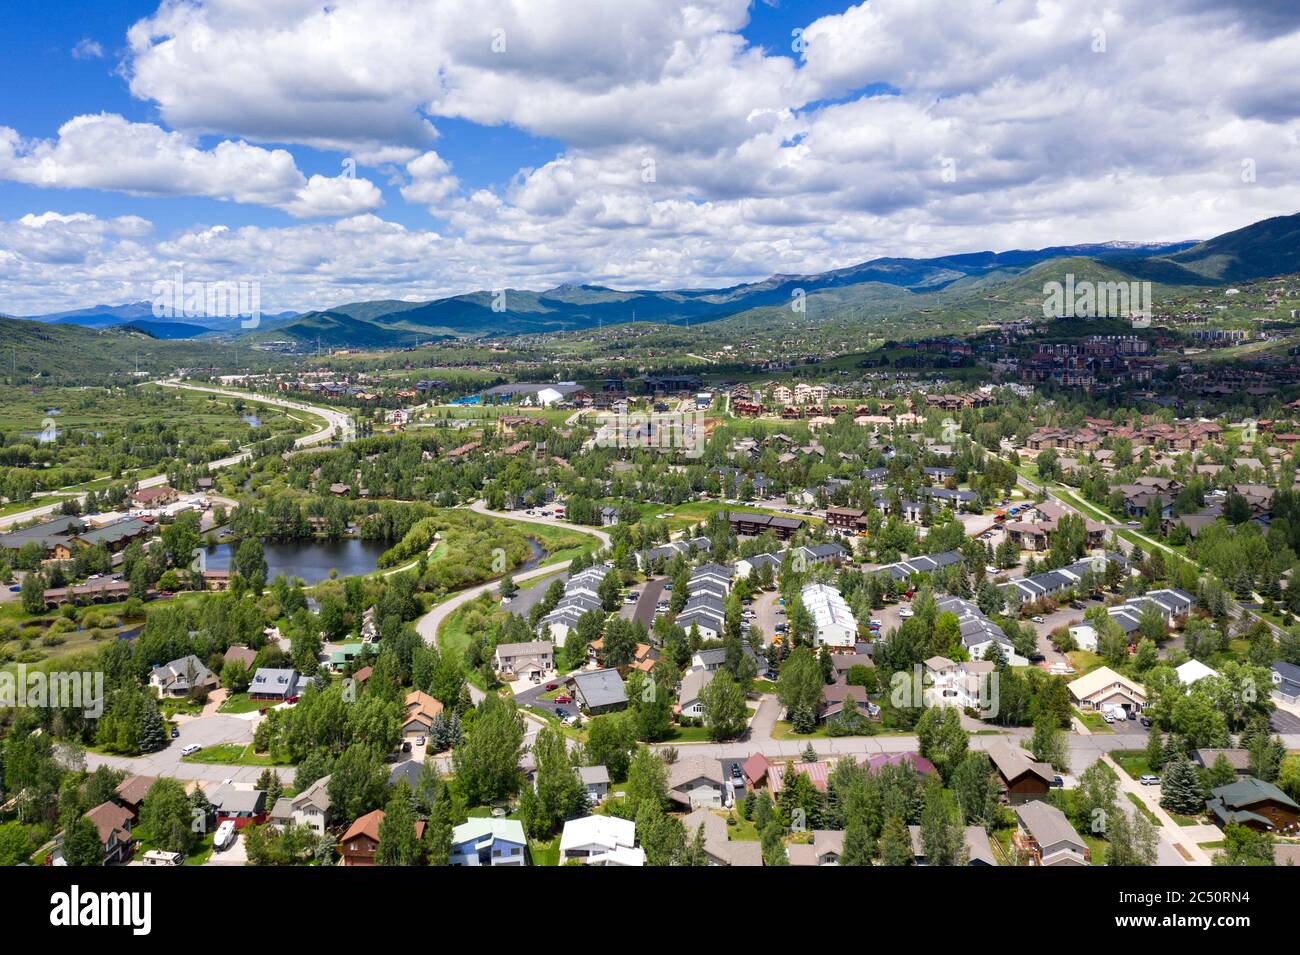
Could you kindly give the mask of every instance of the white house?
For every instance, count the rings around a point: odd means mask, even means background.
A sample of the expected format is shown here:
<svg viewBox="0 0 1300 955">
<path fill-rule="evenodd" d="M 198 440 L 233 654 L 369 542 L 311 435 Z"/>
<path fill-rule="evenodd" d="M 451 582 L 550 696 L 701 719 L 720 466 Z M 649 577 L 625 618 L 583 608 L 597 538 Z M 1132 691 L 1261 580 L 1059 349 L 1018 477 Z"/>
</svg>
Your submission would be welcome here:
<svg viewBox="0 0 1300 955">
<path fill-rule="evenodd" d="M 1205 678 L 1219 675 L 1217 671 L 1198 660 L 1191 659 L 1180 665 L 1175 670 L 1179 680 L 1184 686 L 1190 686 Z"/>
<path fill-rule="evenodd" d="M 560 865 L 575 859 L 587 865 L 644 866 L 645 862 L 644 850 L 635 846 L 635 822 L 610 816 L 593 815 L 567 821 L 564 826 L 560 843 Z"/>
<path fill-rule="evenodd" d="M 855 645 L 858 634 L 857 622 L 843 597 L 836 588 L 826 584 L 815 583 L 805 585 L 801 591 L 802 603 L 813 619 L 815 631 L 814 641 L 817 646 L 851 648 Z"/>
<path fill-rule="evenodd" d="M 317 836 L 324 836 L 326 831 L 326 822 L 331 803 L 327 788 L 331 777 L 327 775 L 318 780 L 298 795 L 291 797 L 281 797 L 276 803 L 271 812 L 271 822 L 281 826 L 286 826 L 290 824 L 309 827 Z"/>
<path fill-rule="evenodd" d="M 679 694 L 679 705 L 681 715 L 697 719 L 703 717 L 703 694 L 705 689 L 712 681 L 716 673 L 716 669 L 692 669 L 686 673 L 682 679 Z"/>
<path fill-rule="evenodd" d="M 1098 634 L 1093 626 L 1086 624 L 1080 624 L 1069 627 L 1068 631 L 1078 649 L 1090 652 L 1097 652 Z"/>
</svg>

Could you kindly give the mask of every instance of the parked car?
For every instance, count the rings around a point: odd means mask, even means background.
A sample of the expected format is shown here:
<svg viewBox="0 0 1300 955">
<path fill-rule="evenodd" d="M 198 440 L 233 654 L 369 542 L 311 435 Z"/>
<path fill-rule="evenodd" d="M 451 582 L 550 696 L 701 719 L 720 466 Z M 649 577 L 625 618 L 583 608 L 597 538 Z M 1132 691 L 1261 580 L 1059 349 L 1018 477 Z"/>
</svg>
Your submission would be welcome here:
<svg viewBox="0 0 1300 955">
<path fill-rule="evenodd" d="M 1031 619 L 1032 622 L 1036 624 L 1043 624 L 1046 622 L 1042 616 L 1033 616 Z"/>
<path fill-rule="evenodd" d="M 907 619 L 914 616 L 914 611 L 909 607 L 899 607 L 898 616 L 902 619 Z"/>
<path fill-rule="evenodd" d="M 625 603 L 630 604 L 636 604 L 640 595 L 638 592 L 630 592 L 625 597 Z"/>
<path fill-rule="evenodd" d="M 197 744 L 189 744 L 181 749 L 181 756 L 187 756 L 196 753 L 201 750 L 201 746 Z"/>
<path fill-rule="evenodd" d="M 1144 727 L 1149 728 L 1153 725 L 1151 718 L 1142 715 L 1139 719 L 1140 724 Z"/>
<path fill-rule="evenodd" d="M 421 746 L 425 745 L 426 740 L 425 736 L 421 735 L 416 737 L 416 744 Z"/>
<path fill-rule="evenodd" d="M 740 765 L 733 763 L 731 769 L 731 777 L 734 782 L 742 781 L 743 777 Z"/>
<path fill-rule="evenodd" d="M 14 593 L 21 593 L 21 585 L 9 586 L 9 592 Z"/>
<path fill-rule="evenodd" d="M 180 734 L 179 728 L 174 726 L 170 730 L 170 739 L 177 739 Z"/>
<path fill-rule="evenodd" d="M 553 691 L 558 689 L 558 684 L 553 682 L 548 684 L 544 687 L 546 691 Z"/>
<path fill-rule="evenodd" d="M 1160 785 L 1160 777 L 1154 774 L 1145 774 L 1139 777 L 1139 783 L 1145 786 Z"/>
<path fill-rule="evenodd" d="M 555 698 L 555 702 L 560 704 L 569 703 L 573 702 L 572 697 L 566 694 L 561 694 Z"/>
<path fill-rule="evenodd" d="M 1054 788 L 1064 788 L 1064 780 L 1059 774 L 1054 776 L 1051 786 Z"/>
<path fill-rule="evenodd" d="M 412 751 L 412 744 L 410 740 L 406 740 L 402 742 L 401 751 L 404 753 L 408 753 Z"/>
</svg>

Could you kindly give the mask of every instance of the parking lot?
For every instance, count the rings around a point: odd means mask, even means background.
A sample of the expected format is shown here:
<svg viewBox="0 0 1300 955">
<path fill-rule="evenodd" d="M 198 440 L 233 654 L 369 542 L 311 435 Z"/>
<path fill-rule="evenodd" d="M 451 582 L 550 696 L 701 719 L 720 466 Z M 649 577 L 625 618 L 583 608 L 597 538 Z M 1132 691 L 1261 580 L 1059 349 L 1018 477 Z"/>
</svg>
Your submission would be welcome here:
<svg viewBox="0 0 1300 955">
<path fill-rule="evenodd" d="M 661 600 L 666 600 L 670 594 L 664 590 L 668 577 L 649 578 L 639 589 L 634 587 L 639 593 L 639 598 L 635 604 L 624 603 L 620 608 L 619 615 L 625 619 L 640 621 L 647 630 L 652 628 L 656 614 L 656 605 Z"/>
</svg>

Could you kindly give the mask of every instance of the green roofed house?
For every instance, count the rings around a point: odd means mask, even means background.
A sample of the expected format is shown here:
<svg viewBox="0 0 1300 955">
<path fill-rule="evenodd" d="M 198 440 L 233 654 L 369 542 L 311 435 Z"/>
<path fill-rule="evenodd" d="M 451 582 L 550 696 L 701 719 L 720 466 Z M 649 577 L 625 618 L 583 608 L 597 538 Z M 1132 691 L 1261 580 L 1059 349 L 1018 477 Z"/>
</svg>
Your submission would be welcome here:
<svg viewBox="0 0 1300 955">
<path fill-rule="evenodd" d="M 1300 806 L 1276 786 L 1253 777 L 1247 777 L 1238 781 L 1212 790 L 1206 807 L 1222 825 L 1237 824 L 1261 831 L 1292 832 L 1300 825 Z"/>
<path fill-rule="evenodd" d="M 93 547 L 103 543 L 113 552 L 120 551 L 133 541 L 147 535 L 153 528 L 152 523 L 136 518 L 129 518 L 76 534 L 72 540 L 86 547 Z"/>
<path fill-rule="evenodd" d="M 340 645 L 339 649 L 332 651 L 329 658 L 329 668 L 336 672 L 342 671 L 346 665 L 361 656 L 364 648 L 363 643 L 355 642 Z"/>
</svg>

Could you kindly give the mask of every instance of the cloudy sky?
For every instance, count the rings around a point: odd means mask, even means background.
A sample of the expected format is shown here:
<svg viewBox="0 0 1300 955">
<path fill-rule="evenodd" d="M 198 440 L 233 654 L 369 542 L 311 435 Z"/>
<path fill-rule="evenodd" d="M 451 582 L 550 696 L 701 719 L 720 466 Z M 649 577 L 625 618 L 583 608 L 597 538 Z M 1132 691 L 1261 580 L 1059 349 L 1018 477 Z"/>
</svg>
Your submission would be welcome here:
<svg viewBox="0 0 1300 955">
<path fill-rule="evenodd" d="M 376 297 L 422 299 L 480 288 L 547 288 L 565 281 L 654 288 L 727 285 L 782 273 L 826 271 L 885 254 L 914 256 L 1080 242 L 1200 239 L 1300 206 L 1300 5 L 1262 0 L 877 0 L 854 5 L 823 0 L 222 0 L 63 0 L 6 10 L 0 74 L 0 313 L 23 314 L 149 298 L 152 284 L 181 270 L 188 280 L 259 280 L 264 310 L 311 308 Z"/>
</svg>

